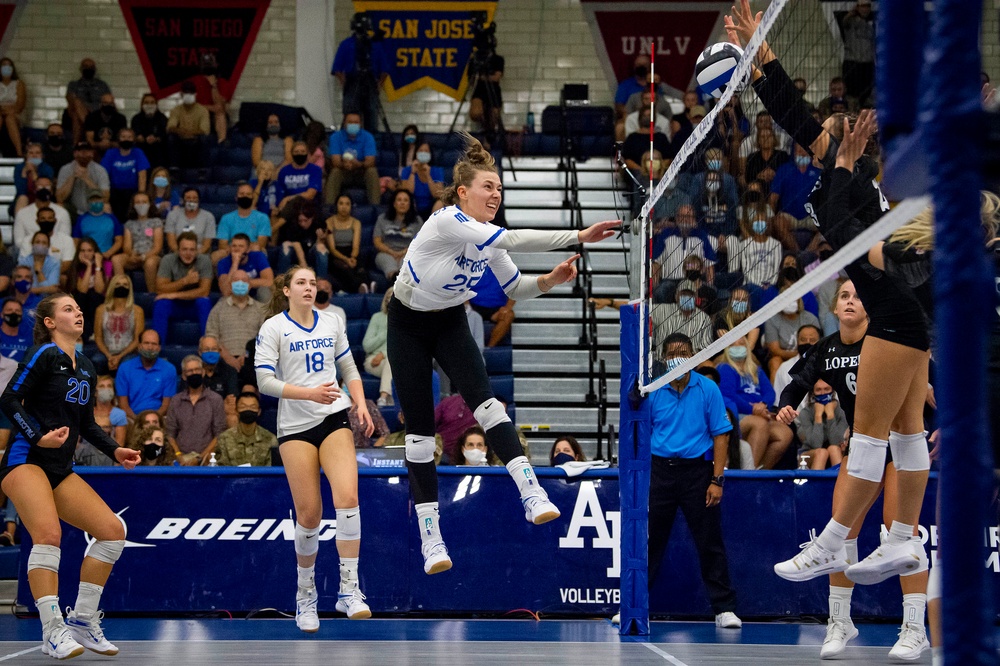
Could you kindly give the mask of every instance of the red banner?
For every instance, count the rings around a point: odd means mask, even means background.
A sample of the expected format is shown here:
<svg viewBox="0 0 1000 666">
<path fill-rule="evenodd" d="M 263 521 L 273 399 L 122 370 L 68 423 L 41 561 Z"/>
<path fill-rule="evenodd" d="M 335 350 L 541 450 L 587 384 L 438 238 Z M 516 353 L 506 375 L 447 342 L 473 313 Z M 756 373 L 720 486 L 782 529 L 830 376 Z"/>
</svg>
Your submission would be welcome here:
<svg viewBox="0 0 1000 666">
<path fill-rule="evenodd" d="M 206 53 L 214 54 L 217 62 L 219 79 L 228 83 L 228 90 L 235 90 L 271 0 L 118 0 L 152 93 L 159 99 L 178 91 L 182 82 L 199 73 L 200 57 Z"/>
<path fill-rule="evenodd" d="M 6 53 L 11 36 L 13 35 L 18 17 L 25 4 L 26 0 L 0 0 L 0 52 Z"/>
<path fill-rule="evenodd" d="M 604 66 L 605 72 L 614 89 L 620 81 L 632 76 L 634 58 L 639 54 L 648 54 L 655 46 L 656 56 L 656 72 L 664 83 L 683 91 L 692 86 L 695 63 L 699 54 L 715 38 L 723 39 L 724 34 L 722 17 L 730 8 L 732 4 L 715 0 L 659 0 L 655 1 L 631 0 L 580 0 L 591 27 L 596 48 Z"/>
</svg>

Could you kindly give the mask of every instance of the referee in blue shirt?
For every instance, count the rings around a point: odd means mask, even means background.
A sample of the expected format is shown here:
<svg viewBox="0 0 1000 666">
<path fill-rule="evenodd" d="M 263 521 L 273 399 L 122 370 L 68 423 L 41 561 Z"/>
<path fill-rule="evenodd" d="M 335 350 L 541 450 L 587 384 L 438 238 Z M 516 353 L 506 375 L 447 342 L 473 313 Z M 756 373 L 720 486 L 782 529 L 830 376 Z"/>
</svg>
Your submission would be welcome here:
<svg viewBox="0 0 1000 666">
<path fill-rule="evenodd" d="M 649 503 L 648 580 L 651 589 L 659 570 L 678 508 L 683 512 L 698 552 L 702 575 L 718 626 L 724 628 L 740 628 L 742 623 L 735 614 L 736 596 L 731 584 L 722 533 L 720 504 L 723 494 L 724 466 L 727 459 L 729 435 L 733 427 L 727 416 L 721 392 L 716 384 L 700 374 L 690 372 L 650 394 L 652 422 L 651 449 L 651 473 Z M 663 353 L 667 368 L 671 369 L 693 355 L 693 346 L 689 337 L 681 333 L 672 333 L 664 342 Z"/>
</svg>

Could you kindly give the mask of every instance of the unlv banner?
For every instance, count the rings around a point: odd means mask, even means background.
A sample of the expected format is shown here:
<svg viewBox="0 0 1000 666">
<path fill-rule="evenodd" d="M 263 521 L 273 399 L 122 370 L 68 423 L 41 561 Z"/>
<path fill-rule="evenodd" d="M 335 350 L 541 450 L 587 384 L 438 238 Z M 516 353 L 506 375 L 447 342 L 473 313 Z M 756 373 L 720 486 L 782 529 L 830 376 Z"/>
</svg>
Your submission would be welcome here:
<svg viewBox="0 0 1000 666">
<path fill-rule="evenodd" d="M 228 82 L 230 91 L 235 89 L 271 0 L 118 0 L 152 93 L 159 99 L 178 91 L 182 82 L 198 73 L 201 56 L 206 53 L 214 54 L 218 65 L 218 79 Z"/>
<path fill-rule="evenodd" d="M 632 76 L 634 58 L 642 53 L 648 55 L 655 46 L 656 72 L 664 83 L 681 91 L 689 89 L 693 81 L 695 63 L 699 54 L 714 38 L 724 39 L 723 17 L 732 4 L 715 0 L 581 0 L 581 4 L 588 19 L 605 73 L 614 90 L 621 81 Z"/>
<path fill-rule="evenodd" d="M 0 52 L 6 53 L 7 47 L 16 27 L 17 21 L 26 3 L 26 0 L 0 0 Z"/>
<path fill-rule="evenodd" d="M 497 2 L 493 0 L 476 2 L 435 0 L 423 1 L 397 0 L 354 0 L 355 11 L 368 14 L 388 64 L 388 77 L 385 88 L 389 100 L 393 101 L 424 88 L 431 88 L 458 100 L 463 99 L 468 83 L 467 68 L 473 51 L 474 25 L 473 16 L 478 12 L 486 14 L 486 26 L 492 24 Z"/>
</svg>

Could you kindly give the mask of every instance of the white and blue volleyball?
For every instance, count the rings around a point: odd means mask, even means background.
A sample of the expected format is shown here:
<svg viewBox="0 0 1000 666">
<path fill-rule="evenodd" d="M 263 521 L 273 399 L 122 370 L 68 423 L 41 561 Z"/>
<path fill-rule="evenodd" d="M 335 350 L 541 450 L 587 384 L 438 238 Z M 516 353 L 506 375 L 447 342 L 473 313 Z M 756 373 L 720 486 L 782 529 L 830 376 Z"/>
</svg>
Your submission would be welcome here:
<svg viewBox="0 0 1000 666">
<path fill-rule="evenodd" d="M 698 57 L 695 69 L 695 76 L 698 87 L 704 94 L 709 95 L 717 99 L 721 97 L 730 83 L 739 61 L 743 54 L 743 50 L 737 46 L 727 42 L 721 42 L 709 46 Z"/>
</svg>

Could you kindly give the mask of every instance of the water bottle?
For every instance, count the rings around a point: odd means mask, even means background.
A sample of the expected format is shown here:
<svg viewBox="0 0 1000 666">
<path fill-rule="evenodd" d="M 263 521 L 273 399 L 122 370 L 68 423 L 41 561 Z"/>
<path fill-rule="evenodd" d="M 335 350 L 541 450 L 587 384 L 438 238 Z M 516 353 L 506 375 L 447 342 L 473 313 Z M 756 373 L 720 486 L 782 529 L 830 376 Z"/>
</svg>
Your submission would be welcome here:
<svg viewBox="0 0 1000 666">
<path fill-rule="evenodd" d="M 529 110 L 526 116 L 526 132 L 532 135 L 535 131 L 535 117 L 533 111 Z"/>
<path fill-rule="evenodd" d="M 207 466 L 214 467 L 218 466 L 218 463 L 216 459 L 216 455 L 214 451 L 210 453 L 210 458 Z"/>
<path fill-rule="evenodd" d="M 803 456 L 804 457 L 800 457 L 798 468 L 799 472 L 808 470 L 808 463 L 807 459 Z"/>
</svg>

